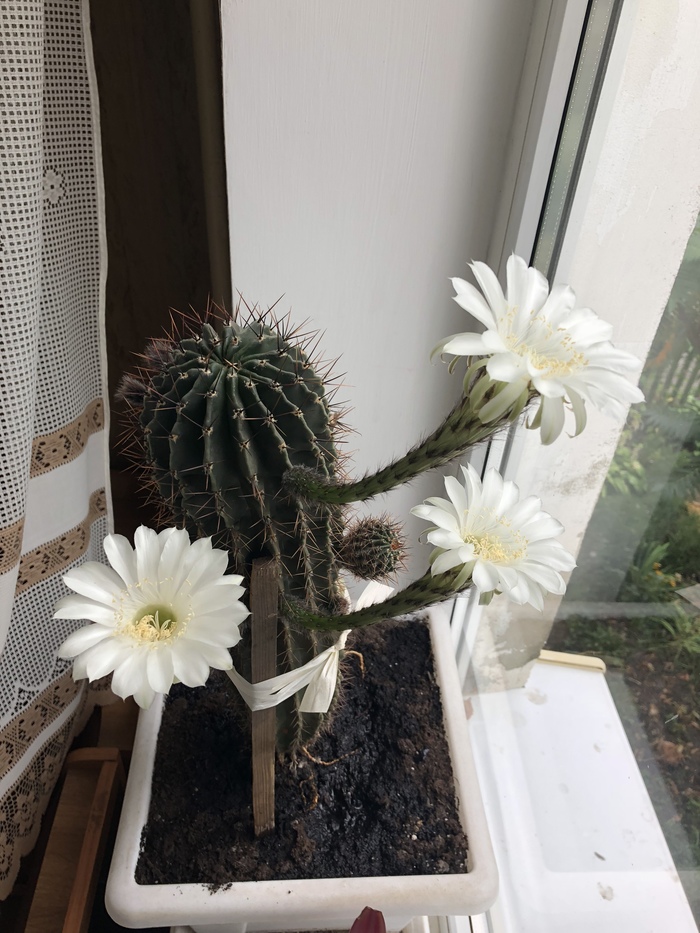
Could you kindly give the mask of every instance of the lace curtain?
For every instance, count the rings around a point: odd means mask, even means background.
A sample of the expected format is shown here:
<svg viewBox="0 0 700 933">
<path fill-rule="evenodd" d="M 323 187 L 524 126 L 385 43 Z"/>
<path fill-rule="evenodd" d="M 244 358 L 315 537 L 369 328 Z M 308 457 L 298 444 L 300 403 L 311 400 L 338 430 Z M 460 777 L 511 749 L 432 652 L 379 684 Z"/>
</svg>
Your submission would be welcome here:
<svg viewBox="0 0 700 933">
<path fill-rule="evenodd" d="M 69 745 L 100 694 L 72 682 L 68 663 L 56 659 L 56 649 L 67 634 L 84 623 L 53 621 L 53 605 L 67 591 L 60 578 L 69 567 L 89 559 L 102 559 L 101 543 L 110 522 L 105 415 L 104 292 L 106 269 L 97 94 L 92 64 L 88 0 L 5 0 L 0 5 L 0 210 L 2 214 L 0 249 L 0 899 L 10 892 L 22 855 L 30 850 L 38 833 L 40 821 Z"/>
</svg>

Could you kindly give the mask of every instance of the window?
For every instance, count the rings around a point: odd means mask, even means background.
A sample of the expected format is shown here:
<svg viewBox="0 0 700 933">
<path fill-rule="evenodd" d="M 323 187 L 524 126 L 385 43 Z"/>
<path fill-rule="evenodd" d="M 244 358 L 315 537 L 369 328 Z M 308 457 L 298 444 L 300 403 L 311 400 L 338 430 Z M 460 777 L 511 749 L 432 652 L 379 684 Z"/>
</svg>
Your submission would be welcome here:
<svg viewBox="0 0 700 933">
<path fill-rule="evenodd" d="M 700 37 L 700 17 L 683 2 L 674 12 L 642 0 L 638 3 L 589 3 L 582 24 L 584 30 L 533 255 L 535 264 L 553 281 L 569 281 L 581 301 L 615 326 L 615 342 L 646 362 L 641 380 L 648 401 L 632 411 L 625 426 L 595 414 L 581 438 L 562 438 L 545 450 L 522 428 L 492 447 L 487 456 L 566 525 L 565 544 L 580 560 L 564 600 L 552 599 L 542 615 L 497 601 L 482 610 L 469 599 L 458 600 L 454 614 L 455 640 L 471 706 L 477 754 L 504 883 L 503 895 L 485 922 L 493 931 L 554 931 L 588 929 L 582 918 L 599 930 L 695 930 L 689 903 L 697 905 L 699 840 L 696 693 L 700 637 L 694 587 L 700 578 L 700 537 L 695 474 L 700 274 L 697 225 L 699 205 L 696 149 L 700 131 L 700 102 L 689 92 L 700 70 L 692 47 Z M 569 667 L 565 679 L 538 657 L 544 646 L 603 658 L 608 668 Z M 513 251 L 526 255 L 528 239 L 512 219 L 498 259 Z M 510 203 L 527 204 L 527 195 L 516 195 Z"/>
<path fill-rule="evenodd" d="M 692 899 L 697 884 L 700 853 L 700 703 L 700 440 L 700 225 L 696 223 L 640 379 L 647 400 L 630 412 L 581 543 L 577 564 L 547 647 L 599 655 L 608 666 L 608 682 L 677 868 Z"/>
</svg>

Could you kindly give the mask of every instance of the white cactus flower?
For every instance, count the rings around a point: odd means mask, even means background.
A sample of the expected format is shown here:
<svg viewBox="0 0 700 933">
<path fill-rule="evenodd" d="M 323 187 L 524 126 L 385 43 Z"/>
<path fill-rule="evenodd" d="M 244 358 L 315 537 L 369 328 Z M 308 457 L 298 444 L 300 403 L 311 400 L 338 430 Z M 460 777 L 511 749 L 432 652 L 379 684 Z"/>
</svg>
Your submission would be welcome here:
<svg viewBox="0 0 700 933">
<path fill-rule="evenodd" d="M 508 384 L 479 411 L 484 423 L 493 420 L 505 412 L 524 391 L 535 391 L 541 398 L 538 412 L 529 427 L 540 428 L 542 443 L 551 444 L 564 428 L 566 402 L 575 415 L 575 434 L 579 434 L 586 425 L 586 401 L 607 415 L 621 419 L 626 415 L 626 404 L 643 401 L 643 393 L 623 375 L 641 368 L 641 362 L 630 353 L 616 349 L 611 342 L 612 328 L 588 308 L 575 308 L 575 293 L 568 285 L 555 285 L 550 291 L 545 277 L 514 254 L 507 261 L 507 287 L 505 296 L 494 272 L 484 263 L 476 262 L 470 265 L 481 291 L 459 277 L 451 279 L 456 292 L 455 301 L 486 327 L 484 333 L 462 333 L 446 338 L 433 351 L 458 356 L 487 357 L 486 370 L 492 380 Z"/>
<path fill-rule="evenodd" d="M 459 589 L 470 580 L 481 593 L 482 602 L 489 602 L 493 594 L 504 593 L 517 604 L 529 603 L 541 611 L 546 593 L 564 594 L 565 584 L 560 572 L 574 569 L 575 560 L 554 538 L 563 532 L 563 526 L 541 509 L 541 501 L 534 495 L 521 500 L 518 487 L 512 482 L 504 481 L 496 469 L 489 469 L 482 483 L 473 466 L 462 467 L 464 486 L 454 477 L 444 478 L 449 501 L 434 496 L 410 511 L 415 515 L 436 525 L 427 533 L 427 540 L 436 547 L 431 556 L 431 571 L 434 576 L 462 566 L 454 589 Z"/>
<path fill-rule="evenodd" d="M 228 649 L 240 640 L 239 627 L 250 612 L 239 599 L 244 592 L 241 575 L 225 575 L 229 555 L 224 551 L 212 548 L 211 538 L 200 539 L 191 544 L 186 530 L 170 528 L 158 533 L 142 525 L 135 533 L 135 548 L 121 535 L 107 535 L 103 546 L 111 567 L 90 561 L 64 575 L 64 583 L 75 592 L 57 602 L 55 619 L 87 619 L 94 623 L 71 633 L 59 650 L 60 658 L 74 659 L 73 679 L 88 678 L 91 682 L 113 671 L 112 692 L 123 698 L 133 695 L 139 706 L 148 708 L 156 693 L 167 693 L 174 682 L 180 681 L 191 687 L 204 685 L 211 669 L 230 670 L 232 663 Z"/>
</svg>

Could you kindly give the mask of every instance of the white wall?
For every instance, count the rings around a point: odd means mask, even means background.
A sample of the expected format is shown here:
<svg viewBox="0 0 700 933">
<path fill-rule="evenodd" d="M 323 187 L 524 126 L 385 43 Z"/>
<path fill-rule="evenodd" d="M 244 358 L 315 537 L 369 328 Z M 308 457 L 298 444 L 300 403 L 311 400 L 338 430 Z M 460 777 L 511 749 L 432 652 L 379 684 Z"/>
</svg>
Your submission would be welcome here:
<svg viewBox="0 0 700 933">
<path fill-rule="evenodd" d="M 429 350 L 442 337 L 463 328 L 464 314 L 452 301 L 448 276 L 466 274 L 465 262 L 486 257 L 499 197 L 509 131 L 528 37 L 532 0 L 222 0 L 225 127 L 233 284 L 248 301 L 268 305 L 285 295 L 278 307 L 324 331 L 323 350 L 328 358 L 340 356 L 347 389 L 340 395 L 354 406 L 349 419 L 359 435 L 351 438 L 357 472 L 366 471 L 403 452 L 445 415 L 459 394 L 460 382 L 441 365 L 429 366 Z M 388 506 L 403 518 L 411 506 L 442 487 L 436 474 L 390 496 Z M 424 524 L 413 519 L 409 530 L 415 543 L 413 572 L 425 570 L 429 549 L 415 541 Z"/>
<path fill-rule="evenodd" d="M 619 82 L 615 81 L 615 63 L 587 155 L 579 195 L 573 210 L 557 279 L 571 283 L 582 305 L 590 307 L 615 326 L 615 343 L 645 360 L 700 207 L 700 5 L 694 0 L 639 0 L 630 22 L 622 24 L 625 47 Z M 542 449 L 534 432 L 527 432 L 513 477 L 522 488 L 541 497 L 544 506 L 567 527 L 561 542 L 576 554 L 612 458 L 622 425 L 592 411 L 585 433 L 572 440 L 563 435 L 551 448 Z M 553 598 L 543 615 L 496 600 L 483 614 L 474 663 L 482 684 L 509 685 L 524 682 L 529 666 L 519 667 L 538 652 L 550 628 L 559 601 Z"/>
</svg>

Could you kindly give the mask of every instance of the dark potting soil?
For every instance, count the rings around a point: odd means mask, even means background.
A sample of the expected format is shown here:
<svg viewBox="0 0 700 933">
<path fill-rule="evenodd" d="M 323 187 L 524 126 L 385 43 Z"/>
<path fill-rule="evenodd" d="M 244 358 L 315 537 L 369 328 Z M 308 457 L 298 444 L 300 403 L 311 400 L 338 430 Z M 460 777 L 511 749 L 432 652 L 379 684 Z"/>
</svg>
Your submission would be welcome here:
<svg viewBox="0 0 700 933">
<path fill-rule="evenodd" d="M 213 672 L 205 688 L 174 687 L 165 708 L 157 749 L 149 821 L 144 832 L 135 880 L 142 884 L 201 882 L 220 886 L 236 881 L 466 872 L 467 841 L 460 827 L 438 689 L 434 679 L 429 630 L 425 623 L 414 621 L 375 625 L 351 634 L 346 648 L 361 652 L 365 671 L 358 656 L 345 654 L 342 693 L 329 729 L 317 737 L 293 765 L 276 763 L 276 828 L 260 838 L 254 837 L 251 804 L 250 745 L 231 683 L 224 673 Z"/>
</svg>

